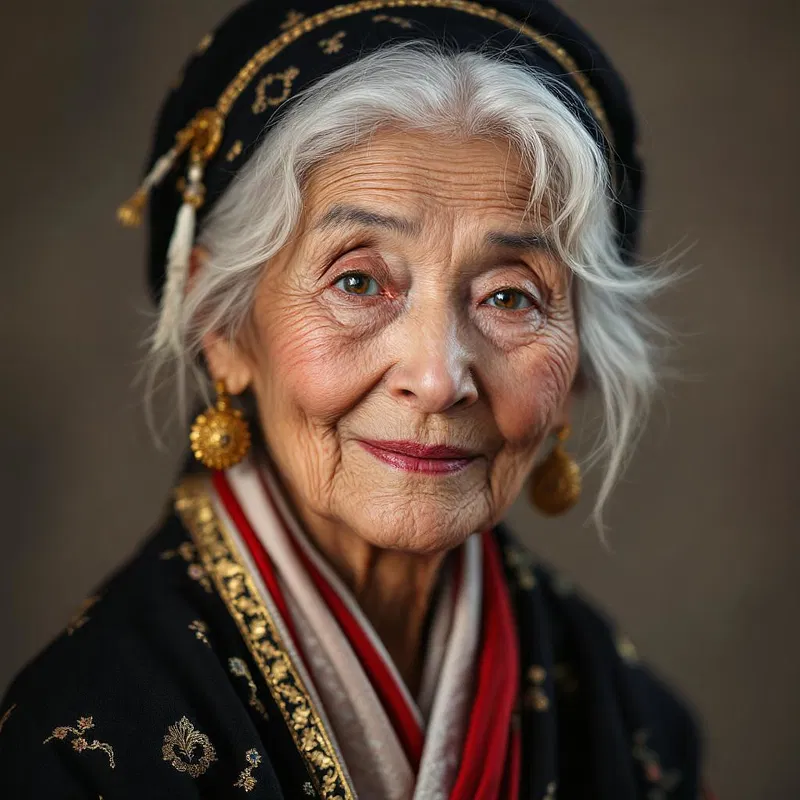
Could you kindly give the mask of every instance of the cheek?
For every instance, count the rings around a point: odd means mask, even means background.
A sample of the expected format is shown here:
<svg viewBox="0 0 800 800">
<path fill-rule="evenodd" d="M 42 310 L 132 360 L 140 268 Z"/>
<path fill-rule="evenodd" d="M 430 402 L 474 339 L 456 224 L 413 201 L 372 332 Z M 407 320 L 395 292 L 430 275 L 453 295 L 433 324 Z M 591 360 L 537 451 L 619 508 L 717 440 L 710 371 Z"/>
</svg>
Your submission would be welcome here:
<svg viewBox="0 0 800 800">
<path fill-rule="evenodd" d="M 573 330 L 559 332 L 505 362 L 492 378 L 493 384 L 491 389 L 493 413 L 503 439 L 514 448 L 525 449 L 537 446 L 551 425 L 555 416 L 565 401 L 570 389 L 577 368 L 578 356 L 577 339 Z"/>
<path fill-rule="evenodd" d="M 304 416 L 322 424 L 333 423 L 357 403 L 373 382 L 376 366 L 371 363 L 370 354 L 362 345 L 343 335 L 341 329 L 311 304 L 304 304 L 269 316 L 268 322 L 259 326 L 258 374 L 262 393 L 286 411 L 297 410 Z"/>
</svg>

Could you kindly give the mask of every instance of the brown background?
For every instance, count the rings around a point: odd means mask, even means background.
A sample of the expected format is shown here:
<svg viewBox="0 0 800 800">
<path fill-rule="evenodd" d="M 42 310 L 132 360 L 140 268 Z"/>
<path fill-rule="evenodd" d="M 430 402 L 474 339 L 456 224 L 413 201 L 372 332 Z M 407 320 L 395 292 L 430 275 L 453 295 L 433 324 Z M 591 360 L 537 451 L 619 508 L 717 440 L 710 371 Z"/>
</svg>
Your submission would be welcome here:
<svg viewBox="0 0 800 800">
<path fill-rule="evenodd" d="M 800 798 L 797 745 L 800 714 L 798 622 L 797 409 L 800 400 L 795 315 L 798 294 L 797 231 L 797 4 L 791 0 L 671 0 L 565 0 L 564 4 L 603 42 L 629 81 L 641 116 L 650 180 L 646 253 L 692 246 L 682 263 L 697 270 L 659 306 L 682 335 L 676 361 L 685 378 L 667 385 L 627 476 L 609 507 L 611 550 L 604 549 L 586 520 L 589 504 L 557 523 L 541 521 L 520 501 L 510 520 L 543 555 L 564 568 L 627 629 L 644 656 L 695 704 L 706 723 L 709 747 L 708 772 L 722 800 Z M 5 4 L 0 16 L 4 47 L 0 52 L 5 88 L 0 134 L 3 277 L 0 325 L 4 387 L 0 400 L 3 440 L 0 686 L 64 624 L 74 606 L 132 549 L 156 519 L 170 486 L 181 448 L 155 451 L 143 419 L 140 388 L 132 385 L 143 358 L 138 345 L 147 324 L 143 272 L 143 235 L 116 228 L 112 213 L 137 180 L 155 110 L 184 57 L 232 3 L 225 0 L 55 1 Z"/>
</svg>

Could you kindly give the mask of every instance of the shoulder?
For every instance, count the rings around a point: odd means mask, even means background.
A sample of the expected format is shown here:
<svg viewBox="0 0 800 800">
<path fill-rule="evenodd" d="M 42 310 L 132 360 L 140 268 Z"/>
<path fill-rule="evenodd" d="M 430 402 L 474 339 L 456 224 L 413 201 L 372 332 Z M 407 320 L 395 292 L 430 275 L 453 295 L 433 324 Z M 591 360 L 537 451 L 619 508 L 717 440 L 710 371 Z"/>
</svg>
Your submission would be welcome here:
<svg viewBox="0 0 800 800">
<path fill-rule="evenodd" d="M 201 776 L 212 762 L 219 761 L 229 737 L 219 724 L 224 707 L 231 724 L 247 731 L 248 719 L 236 720 L 241 705 L 224 684 L 227 665 L 212 649 L 211 634 L 236 639 L 235 625 L 219 624 L 227 618 L 190 536 L 177 516 L 170 513 L 132 559 L 85 600 L 63 632 L 16 676 L 0 707 L 0 797 L 149 797 L 197 795 L 193 779 Z M 246 750 L 229 756 L 244 762 Z M 167 757 L 182 752 L 189 762 Z"/>
<path fill-rule="evenodd" d="M 697 795 L 701 735 L 697 715 L 688 700 L 661 678 L 656 669 L 642 660 L 630 639 L 618 627 L 608 614 L 588 599 L 567 577 L 537 559 L 503 524 L 496 530 L 519 626 L 523 659 L 534 665 L 548 660 L 553 699 L 565 726 L 585 727 L 603 732 L 603 742 L 591 742 L 591 748 L 606 751 L 611 761 L 628 758 L 633 780 L 641 781 L 645 788 L 672 792 L 669 797 L 694 799 Z"/>
</svg>

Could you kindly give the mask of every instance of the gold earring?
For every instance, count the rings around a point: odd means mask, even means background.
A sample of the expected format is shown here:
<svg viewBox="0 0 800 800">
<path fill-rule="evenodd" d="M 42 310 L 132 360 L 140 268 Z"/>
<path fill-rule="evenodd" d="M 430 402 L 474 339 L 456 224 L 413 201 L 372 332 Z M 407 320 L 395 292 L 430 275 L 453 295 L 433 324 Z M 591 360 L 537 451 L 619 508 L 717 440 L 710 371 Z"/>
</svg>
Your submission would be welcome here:
<svg viewBox="0 0 800 800">
<path fill-rule="evenodd" d="M 580 497 L 581 487 L 581 476 L 578 464 L 562 449 L 562 444 L 570 436 L 570 428 L 566 424 L 557 433 L 557 442 L 549 456 L 534 469 L 530 486 L 530 499 L 534 506 L 544 514 L 552 516 L 562 514 L 574 506 Z"/>
<path fill-rule="evenodd" d="M 200 461 L 207 467 L 218 470 L 228 469 L 242 460 L 250 448 L 251 438 L 249 427 L 240 410 L 232 408 L 224 381 L 220 380 L 215 385 L 217 396 L 216 403 L 197 416 L 191 429 L 190 438 L 191 447 L 196 459 Z"/>
</svg>

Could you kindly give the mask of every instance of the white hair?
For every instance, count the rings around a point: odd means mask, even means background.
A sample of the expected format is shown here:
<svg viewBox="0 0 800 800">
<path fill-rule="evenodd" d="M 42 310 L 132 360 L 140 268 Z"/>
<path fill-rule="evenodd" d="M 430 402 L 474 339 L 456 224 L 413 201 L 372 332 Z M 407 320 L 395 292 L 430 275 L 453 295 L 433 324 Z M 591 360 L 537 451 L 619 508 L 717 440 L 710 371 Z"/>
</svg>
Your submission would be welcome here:
<svg viewBox="0 0 800 800">
<path fill-rule="evenodd" d="M 513 144 L 533 178 L 528 210 L 549 209 L 549 233 L 559 258 L 572 270 L 579 333 L 580 372 L 599 392 L 603 409 L 603 425 L 589 462 L 605 457 L 606 469 L 594 508 L 594 518 L 602 532 L 601 510 L 627 461 L 657 385 L 658 334 L 666 333 L 644 303 L 673 279 L 662 269 L 624 262 L 615 236 L 613 187 L 608 162 L 600 145 L 552 88 L 553 77 L 494 53 L 454 52 L 442 46 L 415 41 L 389 45 L 327 75 L 291 100 L 206 220 L 197 241 L 210 252 L 207 261 L 184 298 L 171 342 L 151 351 L 149 362 L 152 376 L 168 365 L 182 377 L 192 372 L 203 392 L 206 379 L 197 365 L 204 335 L 214 330 L 233 341 L 247 319 L 264 264 L 282 249 L 295 231 L 301 213 L 304 179 L 313 167 L 338 152 L 357 145 L 383 125 L 463 137 L 501 137 Z"/>
</svg>

